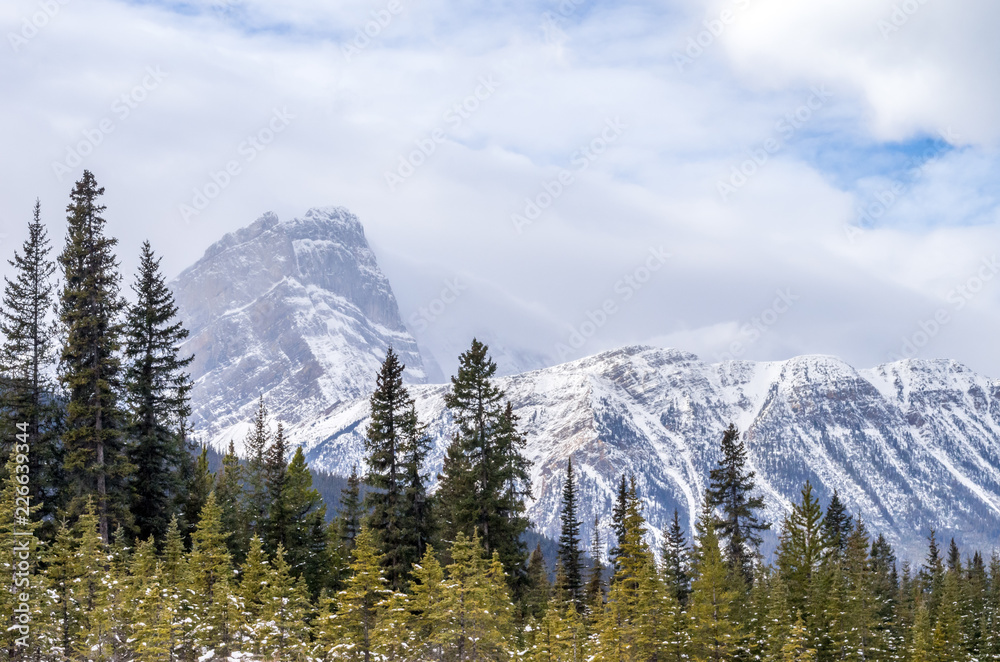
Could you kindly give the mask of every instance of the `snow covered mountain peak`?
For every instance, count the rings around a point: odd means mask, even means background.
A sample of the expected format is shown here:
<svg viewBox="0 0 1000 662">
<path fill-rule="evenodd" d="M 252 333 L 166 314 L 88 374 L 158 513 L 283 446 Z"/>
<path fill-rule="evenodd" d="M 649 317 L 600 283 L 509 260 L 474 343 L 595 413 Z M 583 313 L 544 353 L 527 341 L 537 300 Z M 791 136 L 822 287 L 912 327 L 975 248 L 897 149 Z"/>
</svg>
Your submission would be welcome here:
<svg viewBox="0 0 1000 662">
<path fill-rule="evenodd" d="M 414 384 L 425 381 L 421 359 L 415 342 L 403 324 L 389 281 L 381 271 L 357 217 L 341 207 L 312 208 L 303 216 L 284 221 L 268 212 L 246 227 L 226 235 L 172 283 L 180 314 L 192 335 L 182 350 L 196 354 L 191 370 L 195 385 L 192 395 L 196 430 L 221 449 L 232 439 L 239 447 L 258 398 L 263 394 L 273 415 L 291 425 L 323 415 L 338 405 L 366 395 L 374 386 L 375 373 L 390 343 L 408 367 L 406 377 Z"/>
</svg>

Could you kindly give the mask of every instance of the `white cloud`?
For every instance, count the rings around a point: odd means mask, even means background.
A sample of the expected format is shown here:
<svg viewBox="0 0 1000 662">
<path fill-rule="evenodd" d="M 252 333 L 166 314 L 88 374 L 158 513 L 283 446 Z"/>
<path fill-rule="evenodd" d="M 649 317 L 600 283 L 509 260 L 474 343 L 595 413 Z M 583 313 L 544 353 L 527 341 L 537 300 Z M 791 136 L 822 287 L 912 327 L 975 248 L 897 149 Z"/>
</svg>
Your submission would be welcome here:
<svg viewBox="0 0 1000 662">
<path fill-rule="evenodd" d="M 898 31 L 883 39 L 876 21 L 892 12 L 892 3 L 755 0 L 688 66 L 679 69 L 674 59 L 729 3 L 676 2 L 656 11 L 645 5 L 583 5 L 553 31 L 542 18 L 556 3 L 472 11 L 441 3 L 408 3 L 349 61 L 342 50 L 388 2 L 245 2 L 191 16 L 149 6 L 97 0 L 84 6 L 71 2 L 22 49 L 0 54 L 5 159 L 0 164 L 0 227 L 11 249 L 39 195 L 56 244 L 62 240 L 61 216 L 73 178 L 87 166 L 106 188 L 110 230 L 120 237 L 123 269 L 131 275 L 140 242 L 148 237 L 175 274 L 220 236 L 271 209 L 286 218 L 313 206 L 342 203 L 358 214 L 397 289 L 405 319 L 434 298 L 444 279 L 461 274 L 470 290 L 418 337 L 438 355 L 466 346 L 472 334 L 489 331 L 511 361 L 557 357 L 557 347 L 609 298 L 617 310 L 577 351 L 577 356 L 634 342 L 670 342 L 713 358 L 740 337 L 740 327 L 769 305 L 779 287 L 801 293 L 801 302 L 745 351 L 745 358 L 774 359 L 805 352 L 837 354 L 860 365 L 882 361 L 969 276 L 986 246 L 996 245 L 996 79 L 991 70 L 997 41 L 983 32 L 998 11 L 986 2 L 946 4 L 930 0 Z M 850 241 L 844 227 L 857 221 L 856 209 L 899 174 L 886 171 L 854 183 L 851 156 L 879 150 L 879 141 L 910 139 L 952 125 L 966 146 L 929 163 L 874 227 Z M 921 353 L 956 357 L 983 371 L 1000 374 L 989 330 L 1000 310 L 1000 283 L 990 282 Z M 777 124 L 824 84 L 834 94 L 724 202 L 717 187 L 779 131 Z M 58 182 L 51 166 L 107 116 L 116 126 L 71 175 Z M 574 179 L 532 225 L 518 233 L 510 219 L 563 170 Z M 179 209 L 234 159 L 241 171 L 200 214 L 184 224 Z M 615 286 L 661 244 L 673 257 L 627 301 Z M 146 67 L 161 67 L 168 76 L 123 120 L 112 113 L 112 103 L 142 81 Z M 295 116 L 252 161 L 239 147 L 265 128 L 276 108 Z M 433 153 L 394 191 L 384 178 L 440 129 Z M 574 161 L 617 118 L 628 127 L 581 171 Z M 37 4 L 19 0 L 0 9 L 0 32 L 16 31 Z M 447 114 L 492 76 L 500 83 L 462 115 Z M 848 154 L 829 172 L 812 155 L 812 145 Z"/>
</svg>

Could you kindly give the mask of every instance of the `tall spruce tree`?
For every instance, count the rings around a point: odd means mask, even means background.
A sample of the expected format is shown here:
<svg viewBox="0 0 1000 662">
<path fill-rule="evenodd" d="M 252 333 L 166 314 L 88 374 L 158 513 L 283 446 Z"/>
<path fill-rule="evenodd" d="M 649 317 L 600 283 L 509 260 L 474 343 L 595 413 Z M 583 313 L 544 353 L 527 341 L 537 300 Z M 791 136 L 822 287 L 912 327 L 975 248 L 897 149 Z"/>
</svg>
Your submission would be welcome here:
<svg viewBox="0 0 1000 662">
<path fill-rule="evenodd" d="M 395 591 L 401 591 L 406 585 L 410 565 L 420 557 L 416 549 L 407 549 L 403 539 L 406 533 L 403 518 L 406 478 L 403 466 L 403 452 L 406 439 L 413 434 L 405 428 L 417 421 L 407 415 L 413 407 L 413 401 L 402 382 L 404 367 L 390 345 L 376 380 L 376 388 L 370 399 L 371 418 L 365 434 L 365 445 L 368 469 L 365 482 L 374 488 L 365 496 L 368 511 L 368 525 L 377 537 L 382 551 L 382 560 L 390 587 Z"/>
<path fill-rule="evenodd" d="M 426 459 L 430 451 L 431 440 L 426 431 L 426 427 L 419 422 L 414 405 L 405 414 L 403 423 L 405 432 L 402 451 L 403 483 L 402 511 L 400 518 L 402 533 L 400 540 L 401 555 L 408 570 L 422 558 L 436 536 L 436 524 L 433 502 L 427 491 L 428 476 L 425 472 Z"/>
<path fill-rule="evenodd" d="M 561 522 L 561 530 L 558 548 L 558 557 L 565 579 L 563 588 L 578 611 L 582 613 L 585 603 L 583 569 L 583 555 L 580 545 L 580 522 L 577 518 L 577 506 L 576 485 L 571 457 L 567 465 L 567 473 L 563 488 L 560 518 Z"/>
<path fill-rule="evenodd" d="M 818 615 L 819 608 L 813 601 L 822 597 L 814 588 L 826 551 L 822 527 L 822 509 L 813 493 L 811 484 L 807 481 L 801 492 L 801 502 L 793 505 L 792 511 L 785 521 L 777 552 L 777 564 L 783 580 L 788 590 L 788 600 L 794 617 L 801 614 L 808 625 L 813 617 Z"/>
<path fill-rule="evenodd" d="M 846 550 L 847 544 L 847 538 L 852 529 L 852 519 L 839 497 L 839 493 L 835 489 L 822 521 L 823 533 L 826 539 L 826 546 L 829 552 L 840 558 Z"/>
<path fill-rule="evenodd" d="M 679 522 L 679 512 L 675 509 L 671 523 L 664 533 L 663 558 L 663 566 L 665 582 L 680 606 L 685 608 L 690 592 L 690 552 L 687 542 L 685 533 Z"/>
<path fill-rule="evenodd" d="M 349 476 L 347 486 L 341 490 L 339 509 L 337 523 L 339 531 L 340 546 L 345 554 L 353 549 L 356 537 L 361 527 L 363 512 L 360 494 L 360 478 L 357 472 L 357 467 L 353 465 L 351 475 Z"/>
<path fill-rule="evenodd" d="M 603 567 L 601 561 L 603 551 L 599 525 L 599 519 L 595 515 L 593 526 L 593 535 L 591 543 L 591 565 L 588 576 L 586 590 L 586 602 L 591 614 L 595 616 L 601 612 L 604 599 L 604 586 Z"/>
<path fill-rule="evenodd" d="M 130 525 L 130 478 L 133 468 L 127 457 L 123 432 L 124 422 L 120 404 L 122 369 L 119 356 L 122 332 L 120 316 L 125 304 L 120 292 L 120 276 L 114 251 L 118 239 L 105 236 L 104 206 L 98 202 L 104 192 L 90 171 L 85 171 L 72 192 L 68 209 L 68 228 L 65 246 L 58 259 L 63 271 L 59 305 L 59 316 L 63 326 L 64 340 L 61 355 L 60 379 L 69 393 L 63 437 L 65 470 L 68 476 L 72 512 L 79 514 L 88 496 L 94 495 L 101 539 L 107 543 L 111 525 Z"/>
<path fill-rule="evenodd" d="M 287 519 L 282 530 L 278 531 L 273 528 L 276 520 L 272 520 L 272 533 L 279 539 L 278 546 L 285 548 L 285 557 L 293 577 L 303 579 L 313 597 L 317 596 L 327 582 L 332 559 L 328 547 L 325 525 L 326 507 L 320 494 L 312 485 L 312 476 L 308 468 L 302 449 L 298 446 L 288 466 L 282 492 L 281 501 L 287 513 Z"/>
<path fill-rule="evenodd" d="M 452 389 L 444 398 L 458 429 L 448 448 L 439 490 L 439 501 L 445 509 L 448 536 L 454 538 L 460 531 L 470 536 L 477 533 L 488 556 L 497 551 L 517 600 L 525 583 L 526 548 L 522 536 L 530 523 L 525 515 L 524 499 L 529 495 L 529 462 L 521 453 L 526 441 L 517 428 L 517 419 L 509 402 L 504 403 L 504 392 L 492 382 L 498 366 L 489 358 L 487 346 L 474 339 L 469 350 L 460 356 L 458 374 L 452 378 Z"/>
<path fill-rule="evenodd" d="M 287 447 L 283 425 L 279 422 L 270 446 L 265 451 L 264 481 L 268 497 L 266 506 L 267 512 L 264 530 L 264 534 L 267 550 L 272 555 L 276 552 L 279 545 L 288 547 L 287 535 L 292 517 L 287 499 L 288 466 Z"/>
<path fill-rule="evenodd" d="M 246 511 L 249 534 L 264 537 L 267 529 L 268 506 L 270 498 L 267 483 L 267 451 L 272 442 L 269 414 L 264 398 L 260 396 L 251 427 L 244 441 L 245 463 L 243 470 L 243 487 L 246 497 Z"/>
<path fill-rule="evenodd" d="M 710 485 L 706 493 L 708 505 L 722 512 L 718 521 L 717 532 L 719 537 L 725 544 L 725 556 L 731 568 L 741 573 L 748 585 L 753 585 L 753 568 L 762 540 L 760 533 L 770 528 L 770 524 L 759 520 L 758 512 L 764 508 L 763 497 L 753 495 L 755 488 L 755 472 L 746 470 L 747 452 L 744 443 L 736 427 L 730 423 L 721 440 L 721 457 L 716 468 L 710 471 Z"/>
<path fill-rule="evenodd" d="M 126 401 L 128 414 L 129 458 L 134 468 L 132 511 L 140 540 L 152 535 L 161 539 L 175 510 L 181 507 L 188 485 L 182 484 L 182 478 L 192 472 L 185 466 L 193 462 L 192 449 L 187 447 L 184 426 L 190 411 L 189 398 L 190 380 L 184 370 L 195 357 L 180 358 L 179 346 L 189 334 L 177 317 L 177 306 L 160 270 L 160 261 L 147 240 L 142 247 L 138 272 L 132 288 L 137 301 L 128 308 L 126 324 Z"/>
<path fill-rule="evenodd" d="M 40 202 L 36 201 L 32 219 L 28 225 L 28 237 L 9 264 L 15 271 L 12 279 L 6 276 L 0 316 L 0 332 L 3 336 L 0 355 L 4 383 L 0 400 L 0 410 L 4 423 L 0 432 L 3 436 L 2 447 L 7 450 L 16 434 L 26 434 L 29 447 L 30 495 L 41 508 L 39 515 L 45 523 L 40 535 L 50 537 L 54 532 L 54 516 L 60 505 L 60 489 L 63 485 L 62 448 L 58 437 L 61 414 L 51 378 L 55 365 L 55 327 L 49 317 L 54 303 L 54 288 L 53 277 L 56 267 L 50 256 L 51 248 L 45 227 L 41 221 Z"/>
</svg>

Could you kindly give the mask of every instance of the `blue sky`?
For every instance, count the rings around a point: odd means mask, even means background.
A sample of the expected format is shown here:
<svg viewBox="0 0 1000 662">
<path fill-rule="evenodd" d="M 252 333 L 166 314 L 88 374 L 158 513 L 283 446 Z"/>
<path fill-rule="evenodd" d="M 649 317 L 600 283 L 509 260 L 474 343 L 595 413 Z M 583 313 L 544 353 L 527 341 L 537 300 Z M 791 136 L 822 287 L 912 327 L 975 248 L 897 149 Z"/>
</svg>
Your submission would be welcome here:
<svg viewBox="0 0 1000 662">
<path fill-rule="evenodd" d="M 271 210 L 288 219 L 313 206 L 344 205 L 359 215 L 417 339 L 447 373 L 473 333 L 491 342 L 508 370 L 535 367 L 636 342 L 675 346 L 706 358 L 781 359 L 804 353 L 835 354 L 863 368 L 906 354 L 954 358 L 1000 378 L 994 330 L 1000 320 L 1000 278 L 990 278 L 959 308 L 953 293 L 976 276 L 998 245 L 999 44 L 988 27 L 998 25 L 1000 7 L 987 1 L 779 0 L 678 0 L 650 3 L 548 1 L 492 3 L 486 9 L 440 1 L 194 0 L 186 3 L 59 0 L 13 0 L 0 6 L 0 120 L 6 129 L 0 139 L 0 250 L 19 243 L 36 196 L 58 244 L 71 183 L 88 167 L 106 188 L 110 229 L 120 237 L 122 268 L 130 275 L 142 240 L 149 239 L 173 275 L 195 260 L 215 239 Z M 660 247 L 672 256 L 626 299 L 620 284 Z M 415 323 L 451 278 L 467 287 L 439 316 Z M 751 332 L 781 291 L 798 297 L 773 323 Z M 617 311 L 579 343 L 569 343 L 609 299 Z M 951 320 L 923 342 L 921 326 L 943 308 Z M 527 226 L 516 219 L 549 200 Z M 561 173 L 573 179 L 553 195 Z M 189 210 L 208 192 L 204 209 Z M 220 175 L 234 162 L 239 174 Z"/>
</svg>

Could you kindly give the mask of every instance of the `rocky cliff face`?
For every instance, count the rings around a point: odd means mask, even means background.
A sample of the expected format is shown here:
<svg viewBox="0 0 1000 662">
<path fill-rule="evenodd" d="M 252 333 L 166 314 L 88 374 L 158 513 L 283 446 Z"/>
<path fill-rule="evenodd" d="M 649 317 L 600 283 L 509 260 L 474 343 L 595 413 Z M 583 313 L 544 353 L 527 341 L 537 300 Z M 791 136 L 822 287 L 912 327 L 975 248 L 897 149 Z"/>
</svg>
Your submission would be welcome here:
<svg viewBox="0 0 1000 662">
<path fill-rule="evenodd" d="M 303 217 L 282 222 L 269 212 L 244 229 L 225 236 L 171 284 L 184 322 L 192 334 L 182 351 L 195 354 L 192 422 L 201 438 L 223 449 L 231 439 L 240 447 L 248 422 L 262 394 L 274 416 L 292 426 L 326 415 L 345 402 L 367 397 L 374 386 L 375 374 L 390 343 L 407 366 L 407 377 L 412 383 L 425 381 L 417 345 L 403 325 L 391 287 L 378 266 L 357 217 L 342 208 L 310 209 Z"/>
<path fill-rule="evenodd" d="M 745 433 L 751 461 L 772 522 L 780 522 L 807 479 L 825 504 L 836 489 L 851 510 L 914 559 L 923 554 L 924 538 L 930 530 L 990 550 L 1000 534 L 1000 385 L 951 361 L 906 361 L 859 371 L 832 357 L 806 356 L 775 363 L 731 362 L 707 364 L 684 352 L 644 347 L 630 347 L 559 366 L 501 379 L 528 439 L 527 456 L 533 461 L 531 518 L 545 535 L 559 535 L 559 500 L 567 458 L 572 456 L 578 474 L 582 519 L 587 534 L 596 515 L 607 529 L 618 476 L 635 474 L 654 537 L 677 508 L 689 524 L 697 513 L 723 430 L 732 421 Z M 367 403 L 360 400 L 294 431 L 312 464 L 340 474 L 363 462 L 361 435 L 367 421 Z M 430 459 L 432 475 L 439 469 L 452 427 L 443 399 L 447 386 L 414 386 L 421 419 L 430 425 L 436 448 Z"/>
</svg>

